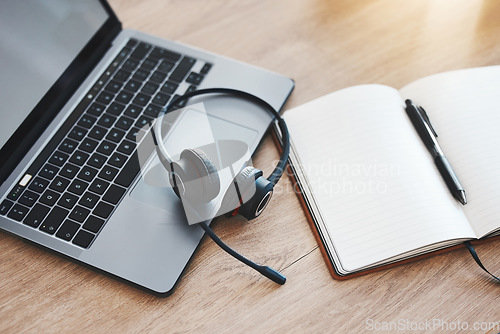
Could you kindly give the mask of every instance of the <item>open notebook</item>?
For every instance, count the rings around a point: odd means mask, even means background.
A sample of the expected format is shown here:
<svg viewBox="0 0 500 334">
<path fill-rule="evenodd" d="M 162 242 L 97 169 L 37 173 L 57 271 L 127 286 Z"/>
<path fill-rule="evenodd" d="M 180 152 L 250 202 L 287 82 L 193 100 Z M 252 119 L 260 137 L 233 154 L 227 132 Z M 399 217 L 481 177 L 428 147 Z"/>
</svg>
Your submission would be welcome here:
<svg viewBox="0 0 500 334">
<path fill-rule="evenodd" d="M 365 85 L 350 87 L 327 95 L 288 111 L 284 115 L 291 133 L 292 149 L 290 162 L 324 248 L 337 274 L 343 276 L 388 264 L 461 243 L 466 240 L 482 238 L 500 233 L 500 66 L 495 66 L 447 72 L 420 79 L 398 90 L 384 85 Z M 432 158 L 413 126 L 405 111 L 405 99 L 410 99 L 425 108 L 438 135 L 438 140 L 467 193 L 468 204 L 463 206 L 451 195 Z"/>
</svg>

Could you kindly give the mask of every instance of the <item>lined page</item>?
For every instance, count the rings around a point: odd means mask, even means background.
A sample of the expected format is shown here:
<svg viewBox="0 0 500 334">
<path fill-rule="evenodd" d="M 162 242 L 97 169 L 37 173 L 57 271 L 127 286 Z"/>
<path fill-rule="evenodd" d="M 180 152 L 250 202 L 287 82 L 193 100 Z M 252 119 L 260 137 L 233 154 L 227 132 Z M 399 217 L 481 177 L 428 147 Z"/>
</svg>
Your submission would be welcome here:
<svg viewBox="0 0 500 334">
<path fill-rule="evenodd" d="M 417 81 L 401 89 L 401 95 L 406 98 L 410 98 L 425 108 L 438 135 L 438 141 L 448 159 L 453 167 L 466 191 L 468 204 L 463 208 L 479 238 L 500 227 L 500 82 L 500 66 L 487 67 L 468 69 L 438 74 Z"/>
<path fill-rule="evenodd" d="M 470 227 L 459 204 L 450 200 L 446 189 L 441 186 L 441 180 L 428 153 L 416 133 L 406 115 L 403 101 L 395 89 L 379 85 L 363 85 L 349 88 L 333 93 L 286 112 L 284 116 L 287 122 L 292 140 L 308 182 L 325 222 L 326 233 L 341 263 L 337 264 L 347 271 L 353 271 L 394 256 L 428 245 L 456 238 L 473 237 L 474 233 Z"/>
</svg>

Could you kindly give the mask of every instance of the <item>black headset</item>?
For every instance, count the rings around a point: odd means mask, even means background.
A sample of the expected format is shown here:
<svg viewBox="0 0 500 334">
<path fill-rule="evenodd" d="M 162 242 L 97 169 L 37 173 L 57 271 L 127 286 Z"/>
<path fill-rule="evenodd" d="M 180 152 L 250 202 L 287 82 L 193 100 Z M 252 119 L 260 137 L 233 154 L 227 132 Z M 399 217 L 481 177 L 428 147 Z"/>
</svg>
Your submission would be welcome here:
<svg viewBox="0 0 500 334">
<path fill-rule="evenodd" d="M 192 97 L 211 94 L 221 94 L 241 98 L 257 104 L 269 112 L 276 120 L 282 137 L 280 159 L 272 173 L 265 179 L 262 171 L 250 166 L 245 167 L 234 177 L 232 184 L 234 191 L 226 191 L 219 210 L 216 216 L 224 214 L 233 216 L 239 214 L 250 220 L 260 216 L 272 197 L 273 189 L 283 174 L 288 160 L 290 146 L 288 129 L 284 120 L 277 111 L 268 103 L 256 96 L 240 90 L 225 88 L 210 88 L 190 92 L 173 99 L 167 106 L 160 111 L 155 126 L 151 128 L 154 142 L 159 159 L 168 172 L 170 182 L 175 193 L 182 200 L 190 200 L 204 202 L 208 202 L 218 196 L 220 191 L 220 182 L 217 169 L 214 164 L 202 150 L 197 148 L 189 148 L 182 151 L 179 160 L 173 162 L 161 140 L 163 116 L 185 104 Z M 270 267 L 259 265 L 247 259 L 222 242 L 203 220 L 199 224 L 205 231 L 221 248 L 234 257 L 280 285 L 285 283 L 286 277 Z"/>
</svg>

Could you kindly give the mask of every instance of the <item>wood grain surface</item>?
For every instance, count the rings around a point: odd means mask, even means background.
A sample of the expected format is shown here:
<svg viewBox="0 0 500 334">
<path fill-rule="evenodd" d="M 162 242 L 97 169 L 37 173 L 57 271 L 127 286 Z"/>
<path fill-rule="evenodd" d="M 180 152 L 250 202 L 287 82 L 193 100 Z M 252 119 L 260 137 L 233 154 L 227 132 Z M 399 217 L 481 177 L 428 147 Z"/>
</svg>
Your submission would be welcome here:
<svg viewBox="0 0 500 334">
<path fill-rule="evenodd" d="M 220 219 L 212 225 L 221 238 L 238 250 L 256 261 L 279 269 L 289 278 L 285 286 L 277 286 L 224 253 L 210 239 L 205 239 L 173 295 L 167 298 L 159 298 L 72 262 L 4 233 L 0 233 L 0 333 L 33 332 L 74 332 L 249 333 L 368 333 L 387 325 L 403 325 L 392 332 L 460 332 L 458 325 L 466 323 L 470 333 L 499 332 L 500 328 L 487 328 L 483 323 L 500 322 L 500 286 L 487 277 L 464 249 L 346 281 L 336 281 L 330 275 L 291 184 L 286 175 L 279 184 L 272 201 L 264 214 L 255 221 L 246 222 L 241 219 Z M 296 81 L 296 88 L 285 106 L 285 110 L 344 87 L 366 83 L 382 83 L 398 88 L 423 76 L 444 71 L 500 63 L 500 1 L 445 0 L 309 0 L 238 0 L 188 0 L 110 0 L 111 4 L 124 26 L 188 44 L 287 75 Z M 279 155 L 271 137 L 265 139 L 255 156 L 255 165 L 268 173 Z M 476 247 L 487 268 L 500 274 L 500 244 L 493 242 Z M 442 327 L 428 327 L 436 321 L 441 321 Z M 484 327 L 474 330 L 476 321 Z"/>
</svg>

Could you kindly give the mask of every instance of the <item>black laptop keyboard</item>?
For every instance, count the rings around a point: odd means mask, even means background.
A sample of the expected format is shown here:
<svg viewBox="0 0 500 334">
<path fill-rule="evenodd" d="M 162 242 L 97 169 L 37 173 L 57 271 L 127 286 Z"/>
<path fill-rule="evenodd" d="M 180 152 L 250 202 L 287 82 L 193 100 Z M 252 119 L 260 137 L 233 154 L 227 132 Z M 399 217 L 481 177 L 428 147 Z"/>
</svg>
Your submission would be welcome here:
<svg viewBox="0 0 500 334">
<path fill-rule="evenodd" d="M 84 248 L 89 247 L 113 212 L 140 170 L 137 154 L 138 146 L 142 154 L 152 153 L 154 149 L 148 127 L 164 105 L 177 96 L 196 89 L 211 68 L 211 64 L 142 42 L 131 39 L 76 108 L 0 205 L 0 214 L 56 237 Z M 198 71 L 192 71 L 196 63 Z"/>
</svg>

